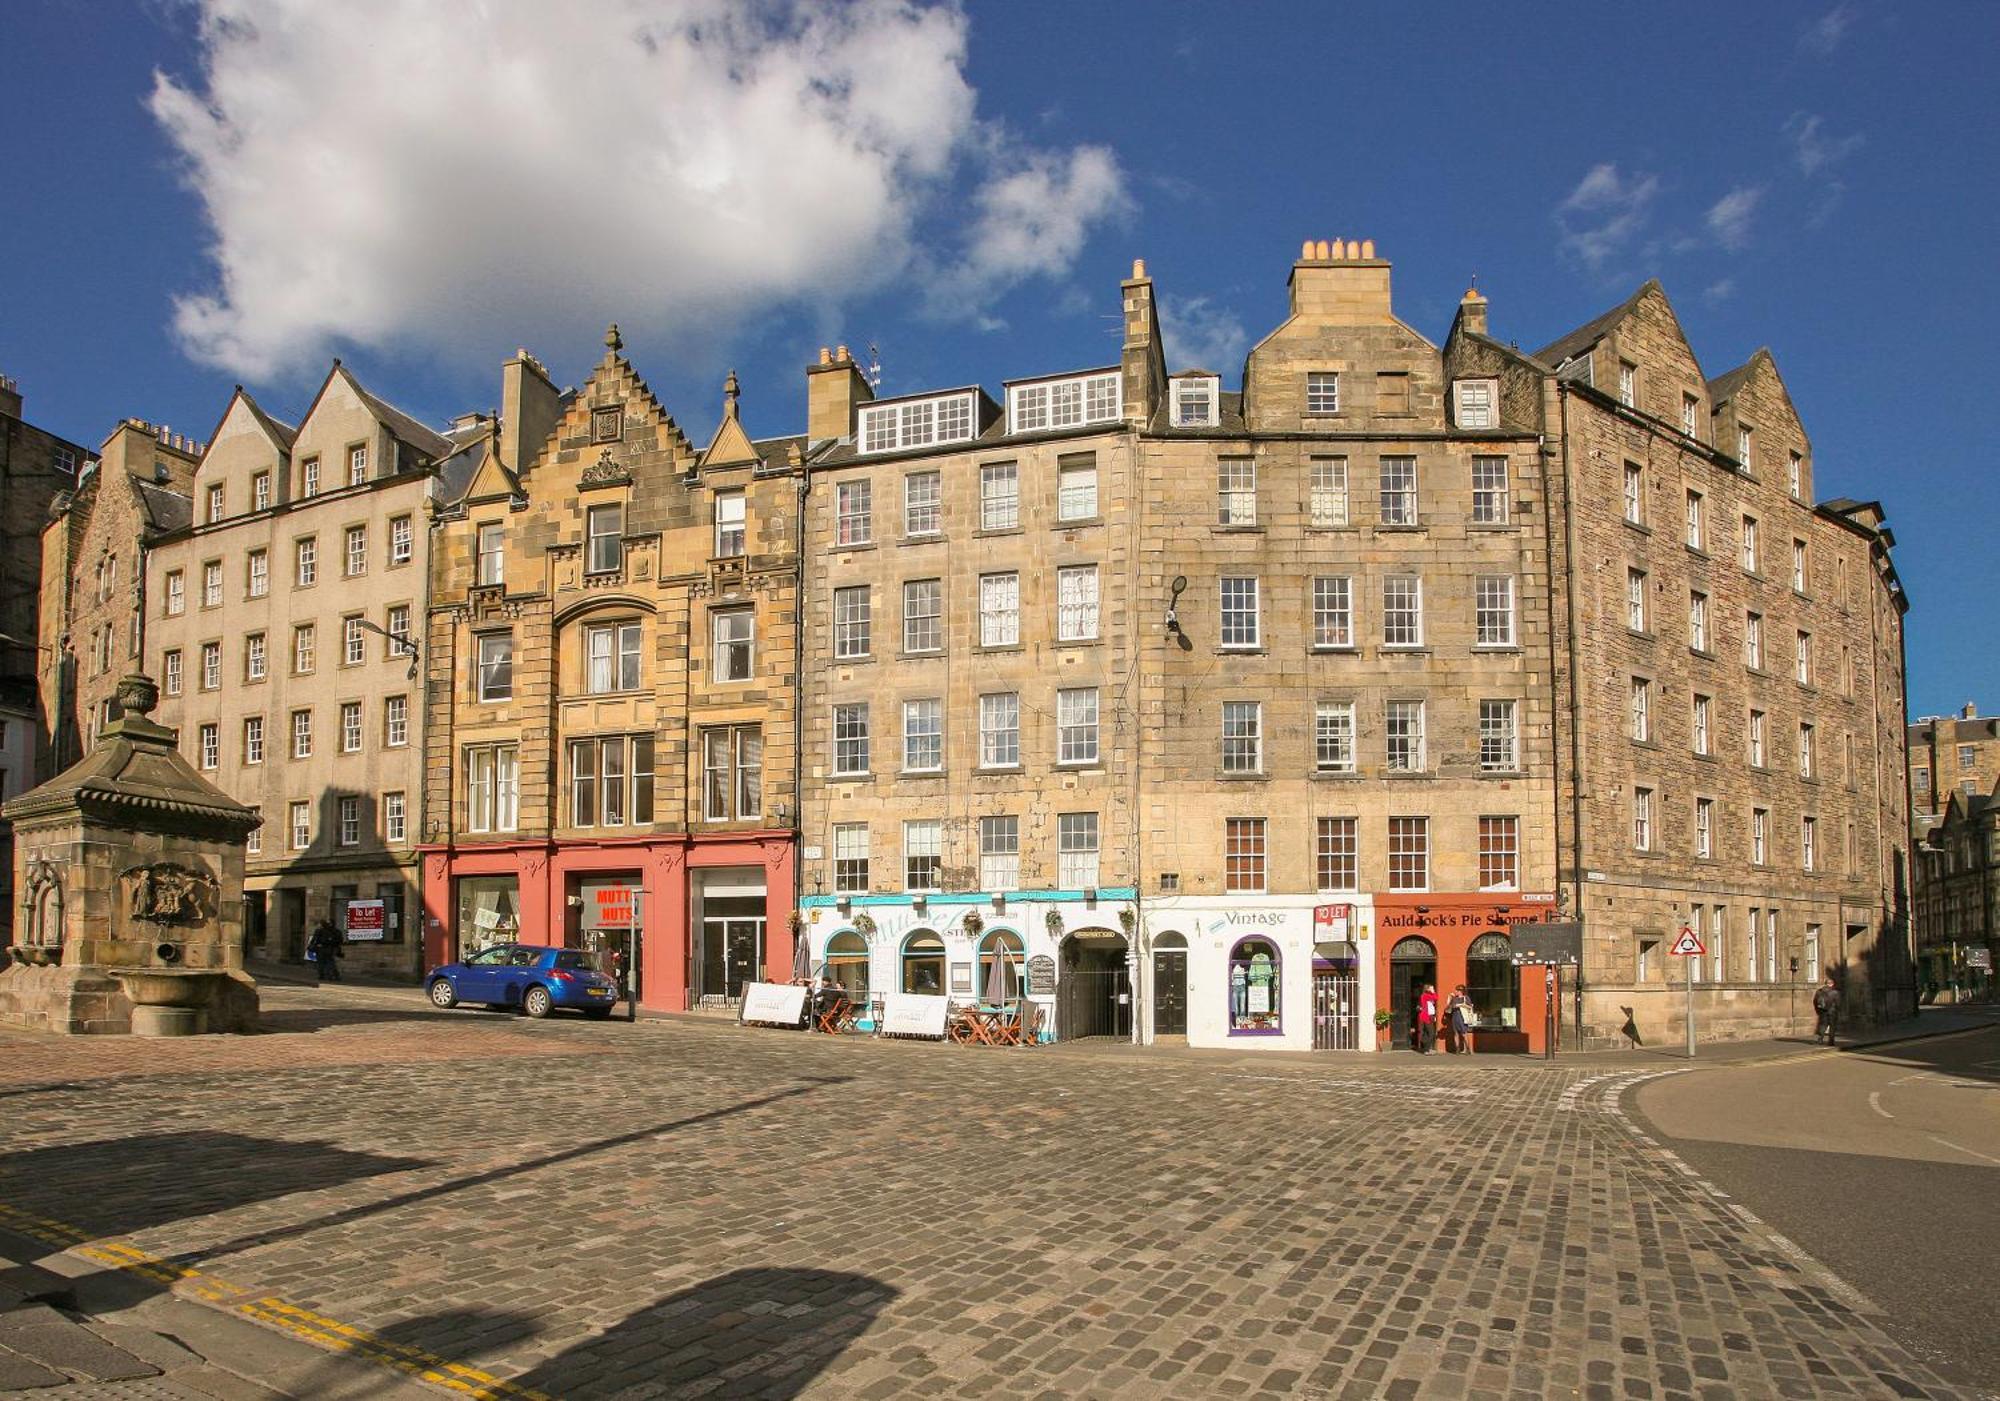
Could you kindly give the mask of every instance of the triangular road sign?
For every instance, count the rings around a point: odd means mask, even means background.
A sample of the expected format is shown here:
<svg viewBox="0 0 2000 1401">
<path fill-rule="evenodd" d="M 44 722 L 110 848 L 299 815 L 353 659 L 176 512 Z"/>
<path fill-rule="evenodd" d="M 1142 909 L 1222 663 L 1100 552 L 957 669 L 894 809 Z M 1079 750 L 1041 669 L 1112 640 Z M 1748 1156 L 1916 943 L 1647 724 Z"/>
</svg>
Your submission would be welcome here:
<svg viewBox="0 0 2000 1401">
<path fill-rule="evenodd" d="M 1691 927 L 1683 926 L 1668 952 L 1674 956 L 1700 957 L 1706 952 L 1703 945 Z"/>
</svg>

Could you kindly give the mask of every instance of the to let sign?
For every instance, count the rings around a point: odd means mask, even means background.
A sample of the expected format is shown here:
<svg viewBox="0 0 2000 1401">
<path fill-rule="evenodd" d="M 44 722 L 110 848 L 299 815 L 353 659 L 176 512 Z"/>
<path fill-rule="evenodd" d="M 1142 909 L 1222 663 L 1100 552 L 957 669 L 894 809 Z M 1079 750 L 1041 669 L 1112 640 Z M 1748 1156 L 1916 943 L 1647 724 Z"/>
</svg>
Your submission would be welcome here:
<svg viewBox="0 0 2000 1401">
<path fill-rule="evenodd" d="M 385 902 L 379 899 L 366 900 L 351 900 L 346 904 L 345 921 L 345 937 L 349 942 L 382 941 L 385 937 Z"/>
</svg>

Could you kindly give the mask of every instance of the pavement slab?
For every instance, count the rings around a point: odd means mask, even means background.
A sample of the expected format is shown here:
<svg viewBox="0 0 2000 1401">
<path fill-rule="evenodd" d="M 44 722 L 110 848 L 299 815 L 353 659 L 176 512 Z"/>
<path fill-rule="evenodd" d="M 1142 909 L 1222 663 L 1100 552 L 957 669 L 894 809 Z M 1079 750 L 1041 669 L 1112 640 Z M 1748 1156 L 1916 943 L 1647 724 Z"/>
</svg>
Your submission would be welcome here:
<svg viewBox="0 0 2000 1401">
<path fill-rule="evenodd" d="M 274 1034 L 210 1038 L 159 1057 L 128 1042 L 64 1062 L 42 1038 L 0 1035 L 0 1085 L 10 1129 L 0 1160 L 0 1228 L 32 1234 L 50 1259 L 280 1333 L 330 1345 L 405 1382 L 414 1373 L 490 1396 L 1448 1396 L 1968 1396 L 1903 1347 L 1831 1274 L 1713 1192 L 1614 1111 L 1628 1087 L 1681 1068 L 1611 1063 L 1159 1056 L 907 1044 L 762 1031 L 694 1018 L 607 1024 L 435 1012 L 402 992 L 271 988 Z"/>
</svg>

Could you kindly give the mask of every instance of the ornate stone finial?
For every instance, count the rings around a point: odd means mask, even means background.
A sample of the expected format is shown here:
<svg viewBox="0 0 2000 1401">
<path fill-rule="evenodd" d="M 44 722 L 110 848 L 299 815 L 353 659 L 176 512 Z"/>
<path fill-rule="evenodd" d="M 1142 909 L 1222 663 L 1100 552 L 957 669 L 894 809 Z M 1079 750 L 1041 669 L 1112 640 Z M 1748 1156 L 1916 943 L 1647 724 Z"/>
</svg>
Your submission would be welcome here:
<svg viewBox="0 0 2000 1401">
<path fill-rule="evenodd" d="M 604 342 L 608 350 L 615 353 L 623 349 L 623 341 L 616 323 L 611 323 L 605 335 Z"/>
<path fill-rule="evenodd" d="M 725 417 L 732 419 L 738 416 L 738 402 L 740 395 L 740 384 L 736 373 L 732 367 L 727 373 L 724 390 L 725 402 Z"/>
<path fill-rule="evenodd" d="M 120 708 L 125 715 L 149 716 L 157 706 L 160 694 L 157 683 L 147 675 L 135 673 L 122 677 L 117 685 L 115 694 Z"/>
</svg>

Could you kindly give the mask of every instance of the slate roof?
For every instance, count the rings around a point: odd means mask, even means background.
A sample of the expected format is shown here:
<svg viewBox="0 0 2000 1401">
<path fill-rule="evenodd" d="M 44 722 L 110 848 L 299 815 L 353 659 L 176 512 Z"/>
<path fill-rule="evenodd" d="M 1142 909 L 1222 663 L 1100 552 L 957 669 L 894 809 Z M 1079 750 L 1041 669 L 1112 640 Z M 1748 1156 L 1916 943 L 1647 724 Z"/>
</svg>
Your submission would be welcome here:
<svg viewBox="0 0 2000 1401">
<path fill-rule="evenodd" d="M 1769 353 L 1761 350 L 1741 365 L 1708 381 L 1707 386 L 1712 402 L 1718 405 L 1730 399 L 1749 377 L 1759 356 Z"/>
<path fill-rule="evenodd" d="M 455 448 L 449 439 L 371 393 L 355 379 L 352 385 L 366 405 L 380 417 L 398 439 L 416 448 L 434 460 L 439 460 L 449 455 Z"/>
<path fill-rule="evenodd" d="M 150 529 L 157 532 L 168 532 L 182 529 L 190 525 L 192 518 L 192 497 L 160 484 L 127 477 L 145 515 Z"/>
<path fill-rule="evenodd" d="M 1534 357 L 1553 367 L 1595 344 L 1629 313 L 1649 290 L 1663 291 L 1657 279 L 1650 279 L 1623 302 L 1537 351 Z"/>
</svg>

